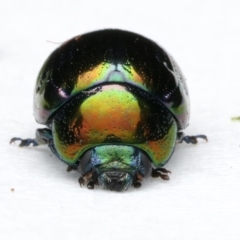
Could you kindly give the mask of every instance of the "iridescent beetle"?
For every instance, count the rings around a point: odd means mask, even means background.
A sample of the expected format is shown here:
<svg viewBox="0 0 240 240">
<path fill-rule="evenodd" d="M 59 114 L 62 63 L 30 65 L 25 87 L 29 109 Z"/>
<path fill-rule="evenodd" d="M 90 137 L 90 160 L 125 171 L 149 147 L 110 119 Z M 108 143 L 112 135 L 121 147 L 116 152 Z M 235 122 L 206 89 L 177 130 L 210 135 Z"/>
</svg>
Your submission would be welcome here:
<svg viewBox="0 0 240 240">
<path fill-rule="evenodd" d="M 129 186 L 140 187 L 142 179 L 151 173 L 152 177 L 159 177 L 168 181 L 170 172 L 162 167 L 170 158 L 177 142 L 197 143 L 197 137 L 207 140 L 206 135 L 184 136 L 181 130 L 187 127 L 189 119 L 189 97 L 185 80 L 178 66 L 172 57 L 154 42 L 138 34 L 120 30 L 101 30 L 75 37 L 66 42 L 52 53 L 48 58 L 40 71 L 35 88 L 34 99 L 34 113 L 36 121 L 47 126 L 47 128 L 37 129 L 35 139 L 12 138 L 11 142 L 21 140 L 20 146 L 47 144 L 53 153 L 57 157 L 68 165 L 68 170 L 77 169 L 81 174 L 79 181 L 80 185 L 87 184 L 88 189 L 93 189 L 96 183 L 106 189 L 118 191 L 126 191 Z"/>
</svg>

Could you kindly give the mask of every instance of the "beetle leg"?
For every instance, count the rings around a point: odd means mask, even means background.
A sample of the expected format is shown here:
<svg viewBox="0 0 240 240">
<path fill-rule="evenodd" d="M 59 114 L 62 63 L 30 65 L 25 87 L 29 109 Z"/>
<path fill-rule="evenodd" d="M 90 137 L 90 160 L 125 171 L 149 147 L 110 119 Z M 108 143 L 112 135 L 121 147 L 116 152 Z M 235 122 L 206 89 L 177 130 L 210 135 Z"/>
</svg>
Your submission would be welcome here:
<svg viewBox="0 0 240 240">
<path fill-rule="evenodd" d="M 32 144 L 34 146 L 43 145 L 41 144 L 46 144 L 48 143 L 51 138 L 52 140 L 52 134 L 51 130 L 47 128 L 42 128 L 44 129 L 37 129 L 36 132 L 36 138 L 32 139 L 24 139 L 16 137 L 15 137 L 10 140 L 10 144 L 16 141 L 20 141 L 19 147 L 28 146 Z"/>
<path fill-rule="evenodd" d="M 135 182 L 133 182 L 133 187 L 136 188 L 140 188 L 141 186 L 141 182 L 137 181 Z"/>
<path fill-rule="evenodd" d="M 190 143 L 193 144 L 197 144 L 198 141 L 196 140 L 199 138 L 203 139 L 207 141 L 208 141 L 207 137 L 206 135 L 202 135 L 188 136 L 184 136 L 184 133 L 182 132 L 178 132 L 178 142 L 181 143 L 184 141 L 185 142 L 188 144 Z"/>
<path fill-rule="evenodd" d="M 154 178 L 158 178 L 159 177 L 163 179 L 164 180 L 168 180 L 170 179 L 168 175 L 169 172 L 171 175 L 171 172 L 164 168 L 155 168 L 157 169 L 152 169 L 152 174 L 150 175 Z"/>
<path fill-rule="evenodd" d="M 68 165 L 68 166 L 66 170 L 67 172 L 71 172 L 73 170 L 77 170 L 77 167 Z"/>
<path fill-rule="evenodd" d="M 94 185 L 98 185 L 98 183 L 97 179 L 93 173 L 94 172 L 90 172 L 80 177 L 78 181 L 81 187 L 83 186 L 81 185 L 85 185 L 86 182 L 87 184 L 87 188 L 90 189 L 94 189 Z"/>
<path fill-rule="evenodd" d="M 133 182 L 133 187 L 136 188 L 140 188 L 141 186 L 141 182 L 143 178 L 143 176 L 139 173 L 137 173 L 136 176 L 135 180 Z"/>
<path fill-rule="evenodd" d="M 84 186 L 85 182 L 83 176 L 81 176 L 78 180 L 78 181 L 80 185 L 81 188 L 83 184 Z"/>
<path fill-rule="evenodd" d="M 87 188 L 92 190 L 93 188 L 94 190 L 95 181 L 92 180 L 88 182 L 87 187 Z"/>
<path fill-rule="evenodd" d="M 31 143 L 33 146 L 37 146 L 39 145 L 35 139 L 24 139 L 16 137 L 15 137 L 10 140 L 10 144 L 16 141 L 20 141 L 20 142 L 19 146 L 21 147 L 25 146 L 29 146 Z"/>
</svg>

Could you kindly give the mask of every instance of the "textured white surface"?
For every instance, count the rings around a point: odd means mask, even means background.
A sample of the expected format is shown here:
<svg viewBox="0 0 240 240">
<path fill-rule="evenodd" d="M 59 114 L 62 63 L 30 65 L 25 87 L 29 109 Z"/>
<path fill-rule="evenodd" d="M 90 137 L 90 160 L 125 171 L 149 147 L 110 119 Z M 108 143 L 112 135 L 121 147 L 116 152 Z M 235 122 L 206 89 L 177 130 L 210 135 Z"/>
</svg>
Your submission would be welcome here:
<svg viewBox="0 0 240 240">
<path fill-rule="evenodd" d="M 220 1 L 215 0 L 147 1 L 120 1 L 104 0 L 98 1 L 50 0 L 40 1 L 0 1 L 0 104 L 1 133 L 0 138 L 0 240 L 21 239 L 107 239 L 227 239 L 240 239 L 240 122 L 230 121 L 231 116 L 240 115 L 240 85 L 239 74 L 240 52 L 240 1 Z M 118 28 L 138 32 L 156 41 L 170 52 L 178 62 L 186 77 L 191 97 L 191 107 L 192 111 L 190 125 L 184 133 L 191 135 L 201 133 L 208 135 L 209 143 L 202 141 L 196 146 L 184 144 L 179 145 L 166 168 L 172 171 L 171 179 L 168 183 L 157 179 L 146 179 L 141 189 L 131 189 L 123 194 L 96 189 L 92 191 L 79 187 L 77 180 L 79 176 L 76 172 L 66 173 L 66 166 L 52 155 L 47 147 L 29 148 L 20 149 L 16 144 L 9 145 L 10 138 L 16 136 L 25 137 L 34 137 L 35 129 L 40 126 L 36 124 L 32 115 L 33 88 L 37 74 L 45 59 L 58 45 L 45 41 L 63 42 L 75 35 L 102 28 Z"/>
</svg>

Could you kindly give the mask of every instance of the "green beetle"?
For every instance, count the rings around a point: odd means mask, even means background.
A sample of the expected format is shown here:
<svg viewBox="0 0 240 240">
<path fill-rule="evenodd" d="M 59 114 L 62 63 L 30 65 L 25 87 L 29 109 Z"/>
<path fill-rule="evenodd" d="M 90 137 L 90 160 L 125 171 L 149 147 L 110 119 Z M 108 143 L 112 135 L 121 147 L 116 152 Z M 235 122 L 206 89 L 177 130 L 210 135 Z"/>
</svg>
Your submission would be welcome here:
<svg viewBox="0 0 240 240">
<path fill-rule="evenodd" d="M 36 84 L 34 96 L 34 113 L 36 121 L 47 126 L 47 128 L 37 129 L 35 139 L 12 138 L 11 142 L 21 140 L 20 146 L 47 144 L 54 154 L 68 165 L 68 170 L 77 169 L 81 174 L 79 181 L 80 185 L 87 184 L 88 189 L 93 189 L 95 184 L 99 184 L 102 188 L 118 191 L 125 191 L 132 185 L 137 188 L 141 186 L 142 179 L 150 174 L 154 177 L 160 177 L 165 180 L 169 179 L 169 171 L 163 168 L 173 153 L 177 142 L 197 143 L 197 137 L 207 140 L 206 135 L 184 136 L 181 130 L 187 127 L 189 119 L 189 98 L 185 79 L 174 59 L 164 50 L 154 42 L 140 35 L 126 31 L 109 29 L 89 33 L 75 37 L 66 42 L 52 53 L 48 58 L 40 71 Z"/>
</svg>

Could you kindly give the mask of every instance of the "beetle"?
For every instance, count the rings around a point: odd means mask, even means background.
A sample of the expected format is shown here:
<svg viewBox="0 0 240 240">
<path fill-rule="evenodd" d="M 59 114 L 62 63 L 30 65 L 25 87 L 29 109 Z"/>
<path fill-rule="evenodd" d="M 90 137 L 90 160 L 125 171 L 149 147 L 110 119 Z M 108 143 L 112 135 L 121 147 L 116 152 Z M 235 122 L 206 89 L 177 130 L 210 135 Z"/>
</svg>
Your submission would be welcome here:
<svg viewBox="0 0 240 240">
<path fill-rule="evenodd" d="M 21 141 L 20 146 L 47 144 L 55 156 L 68 165 L 68 171 L 73 170 L 79 171 L 81 175 L 79 182 L 81 186 L 86 184 L 89 189 L 93 189 L 96 184 L 107 190 L 123 191 L 127 190 L 129 186 L 140 187 L 142 179 L 148 176 L 159 177 L 165 180 L 169 180 L 169 171 L 163 167 L 173 154 L 176 144 L 180 142 L 197 144 L 197 138 L 207 139 L 206 135 L 184 136 L 182 130 L 188 126 L 190 110 L 188 89 L 183 75 L 175 60 L 161 47 L 151 40 L 138 34 L 126 31 L 114 29 L 108 29 L 87 33 L 73 38 L 64 43 L 49 56 L 40 70 L 35 87 L 34 98 L 34 115 L 37 122 L 47 127 L 36 130 L 36 137 L 32 139 L 12 138 L 10 142 Z"/>
</svg>

